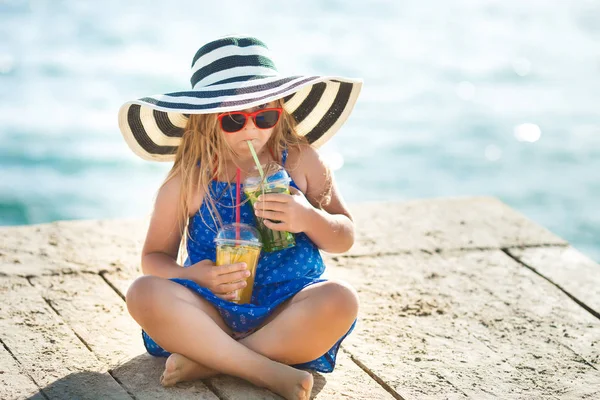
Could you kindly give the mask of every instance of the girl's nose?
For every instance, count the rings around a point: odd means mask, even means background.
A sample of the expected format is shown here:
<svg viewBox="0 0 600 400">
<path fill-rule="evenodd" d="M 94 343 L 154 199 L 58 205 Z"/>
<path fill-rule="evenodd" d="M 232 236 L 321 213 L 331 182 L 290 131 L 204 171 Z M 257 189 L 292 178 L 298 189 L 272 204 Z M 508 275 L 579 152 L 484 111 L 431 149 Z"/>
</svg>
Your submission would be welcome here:
<svg viewBox="0 0 600 400">
<path fill-rule="evenodd" d="M 255 129 L 256 127 L 256 125 L 254 123 L 254 119 L 249 117 L 244 128 L 245 129 Z"/>
</svg>

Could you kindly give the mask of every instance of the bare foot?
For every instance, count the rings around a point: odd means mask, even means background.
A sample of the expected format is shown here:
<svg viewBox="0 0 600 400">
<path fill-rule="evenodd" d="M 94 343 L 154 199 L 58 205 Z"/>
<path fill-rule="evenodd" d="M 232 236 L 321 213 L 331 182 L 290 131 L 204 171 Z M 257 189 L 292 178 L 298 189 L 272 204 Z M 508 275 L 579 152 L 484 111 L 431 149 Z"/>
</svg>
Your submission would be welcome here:
<svg viewBox="0 0 600 400">
<path fill-rule="evenodd" d="M 309 400 L 311 395 L 313 384 L 313 375 L 309 372 L 293 368 L 294 367 L 285 366 L 274 376 L 272 376 L 272 381 L 267 383 L 267 388 L 280 395 L 288 400 Z"/>
<path fill-rule="evenodd" d="M 193 361 L 180 354 L 174 353 L 167 358 L 165 365 L 165 369 L 160 379 L 160 384 L 166 387 L 172 386 L 180 382 L 207 378 L 218 374 L 218 372 Z"/>
</svg>

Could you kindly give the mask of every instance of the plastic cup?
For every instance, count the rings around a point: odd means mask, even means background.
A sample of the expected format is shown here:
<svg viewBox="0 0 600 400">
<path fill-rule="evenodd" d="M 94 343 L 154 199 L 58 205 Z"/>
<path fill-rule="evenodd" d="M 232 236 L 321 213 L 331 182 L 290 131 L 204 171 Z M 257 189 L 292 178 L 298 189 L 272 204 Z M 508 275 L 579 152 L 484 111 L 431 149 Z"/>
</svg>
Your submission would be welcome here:
<svg viewBox="0 0 600 400">
<path fill-rule="evenodd" d="M 241 223 L 235 223 L 223 226 L 219 231 L 215 239 L 216 247 L 216 266 L 239 263 L 242 262 L 246 263 L 250 275 L 246 280 L 247 285 L 243 288 L 235 291 L 236 297 L 230 301 L 240 304 L 250 303 L 252 296 L 257 263 L 259 258 L 262 245 L 258 231 L 253 227 L 249 225 Z"/>
<path fill-rule="evenodd" d="M 273 162 L 262 167 L 265 175 L 262 179 L 256 168 L 247 176 L 244 182 L 244 192 L 250 201 L 253 209 L 258 197 L 262 194 L 279 193 L 283 193 L 290 194 L 289 188 L 289 184 L 291 180 L 284 168 Z M 272 252 L 288 248 L 295 246 L 295 239 L 293 234 L 289 232 L 273 230 L 265 226 L 263 218 L 256 217 L 257 222 L 256 226 L 261 235 L 264 251 L 268 252 Z"/>
</svg>

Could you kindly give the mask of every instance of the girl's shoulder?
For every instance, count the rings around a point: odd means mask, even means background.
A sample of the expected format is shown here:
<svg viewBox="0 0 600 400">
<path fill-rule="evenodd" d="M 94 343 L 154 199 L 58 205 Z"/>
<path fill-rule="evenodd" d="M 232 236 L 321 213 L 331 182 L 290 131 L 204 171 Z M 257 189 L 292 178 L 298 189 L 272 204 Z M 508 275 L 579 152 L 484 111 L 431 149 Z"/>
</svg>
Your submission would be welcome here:
<svg viewBox="0 0 600 400">
<path fill-rule="evenodd" d="M 310 196 L 314 192 L 321 193 L 328 184 L 331 178 L 330 173 L 324 159 L 314 147 L 308 144 L 304 144 L 297 146 L 291 146 L 288 150 L 288 157 L 285 165 L 292 178 L 302 192 Z"/>
<path fill-rule="evenodd" d="M 300 171 L 309 179 L 315 174 L 321 174 L 328 169 L 325 162 L 316 148 L 308 144 L 303 144 L 296 146 L 290 146 L 288 149 L 288 153 L 285 168 L 289 170 L 294 170 L 296 169 Z"/>
<path fill-rule="evenodd" d="M 160 202 L 165 207 L 172 207 L 179 210 L 183 206 L 181 193 L 184 191 L 187 195 L 187 214 L 190 216 L 194 215 L 200 207 L 203 194 L 196 184 L 197 180 L 197 176 L 194 176 L 186 180 L 183 179 L 180 173 L 176 173 L 167 180 L 159 189 L 157 196 L 157 203 Z"/>
<path fill-rule="evenodd" d="M 174 174 L 166 179 L 164 183 L 160 187 L 157 193 L 157 202 L 167 205 L 167 204 L 176 205 L 180 197 L 181 183 L 181 178 L 180 174 Z"/>
</svg>

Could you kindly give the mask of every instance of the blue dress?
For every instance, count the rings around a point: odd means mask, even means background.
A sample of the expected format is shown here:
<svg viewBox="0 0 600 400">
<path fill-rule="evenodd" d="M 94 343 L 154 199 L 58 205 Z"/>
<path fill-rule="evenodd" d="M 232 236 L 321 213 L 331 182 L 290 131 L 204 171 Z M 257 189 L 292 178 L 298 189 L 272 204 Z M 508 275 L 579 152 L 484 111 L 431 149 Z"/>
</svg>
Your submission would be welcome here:
<svg viewBox="0 0 600 400">
<path fill-rule="evenodd" d="M 305 233 L 295 234 L 296 246 L 271 253 L 262 252 L 257 266 L 251 304 L 237 304 L 217 297 L 209 290 L 190 280 L 175 278 L 171 280 L 188 288 L 211 303 L 218 311 L 227 325 L 236 333 L 249 332 L 259 327 L 280 304 L 289 299 L 306 287 L 327 280 L 320 277 L 325 272 L 325 266 L 317 247 Z M 214 239 L 218 229 L 210 215 L 207 202 L 203 202 L 199 210 L 189 221 L 190 237 L 187 241 L 188 258 L 184 264 L 185 268 L 205 259 L 216 260 L 216 250 Z M 236 187 L 227 182 L 211 181 L 212 189 L 215 194 L 215 203 L 224 224 L 235 222 L 235 211 Z M 344 338 L 355 328 L 356 320 L 346 334 L 328 351 L 322 356 L 312 361 L 293 366 L 299 368 L 310 369 L 322 372 L 332 372 L 335 366 L 336 356 L 340 345 Z M 143 340 L 148 353 L 154 356 L 167 356 L 171 354 L 161 348 L 146 332 L 142 331 Z M 255 226 L 255 218 L 250 204 L 242 192 L 241 221 Z M 287 151 L 283 151 L 282 166 L 286 163 Z M 291 186 L 298 188 L 292 180 Z"/>
</svg>

